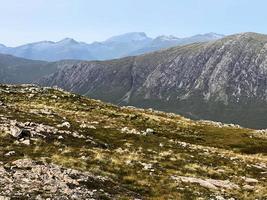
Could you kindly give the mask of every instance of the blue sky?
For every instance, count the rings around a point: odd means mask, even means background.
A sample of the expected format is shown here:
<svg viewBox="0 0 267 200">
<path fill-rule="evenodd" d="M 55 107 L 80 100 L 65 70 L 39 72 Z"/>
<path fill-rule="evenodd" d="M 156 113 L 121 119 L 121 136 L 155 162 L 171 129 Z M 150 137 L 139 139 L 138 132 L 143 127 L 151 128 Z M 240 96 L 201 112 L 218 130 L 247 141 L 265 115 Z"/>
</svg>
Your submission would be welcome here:
<svg viewBox="0 0 267 200">
<path fill-rule="evenodd" d="M 265 0 L 7 0 L 0 0 L 0 24 L 1 28 L 0 35 L 0 43 L 12 46 L 35 41 L 46 40 L 51 40 L 56 41 L 66 37 L 71 37 L 77 40 L 86 42 L 99 41 L 103 40 L 111 36 L 129 32 L 138 31 L 145 32 L 150 36 L 154 37 L 163 34 L 183 37 L 200 33 L 213 32 L 224 34 L 228 34 L 251 31 L 254 32 L 267 33 L 267 1 Z"/>
</svg>

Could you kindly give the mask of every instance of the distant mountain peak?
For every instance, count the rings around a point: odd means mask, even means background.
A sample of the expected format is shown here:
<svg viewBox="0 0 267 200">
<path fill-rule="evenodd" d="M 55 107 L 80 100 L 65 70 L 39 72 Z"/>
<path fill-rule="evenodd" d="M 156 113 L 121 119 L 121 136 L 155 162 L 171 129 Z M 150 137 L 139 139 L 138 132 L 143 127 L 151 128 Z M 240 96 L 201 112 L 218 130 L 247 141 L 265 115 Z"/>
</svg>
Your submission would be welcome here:
<svg viewBox="0 0 267 200">
<path fill-rule="evenodd" d="M 38 42 L 34 43 L 30 43 L 33 44 L 54 44 L 56 42 L 45 40 L 43 41 Z"/>
<path fill-rule="evenodd" d="M 212 32 L 204 34 L 205 35 L 216 38 L 220 38 L 225 37 L 225 35 Z"/>
<path fill-rule="evenodd" d="M 67 44 L 79 44 L 79 42 L 78 42 L 72 38 L 65 38 L 61 40 L 56 43 Z"/>
<path fill-rule="evenodd" d="M 198 34 L 194 36 L 191 37 L 199 37 L 206 38 L 204 37 L 211 39 L 219 39 L 225 37 L 225 35 L 219 34 L 212 32 L 208 32 L 210 33 Z"/>
<path fill-rule="evenodd" d="M 106 40 L 105 42 L 121 42 L 138 41 L 148 40 L 152 39 L 150 38 L 145 34 L 147 33 L 141 32 L 129 32 L 131 33 L 127 33 L 120 35 L 112 37 Z"/>
<path fill-rule="evenodd" d="M 6 46 L 2 44 L 0 44 L 0 48 L 6 48 Z"/>
</svg>

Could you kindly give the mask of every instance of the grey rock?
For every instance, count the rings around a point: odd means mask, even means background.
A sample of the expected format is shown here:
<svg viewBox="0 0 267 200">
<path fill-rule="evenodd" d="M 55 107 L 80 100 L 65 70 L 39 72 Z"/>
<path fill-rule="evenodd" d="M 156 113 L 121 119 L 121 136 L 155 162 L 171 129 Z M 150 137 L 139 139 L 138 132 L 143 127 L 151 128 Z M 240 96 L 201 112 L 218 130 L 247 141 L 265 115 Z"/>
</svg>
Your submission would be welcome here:
<svg viewBox="0 0 267 200">
<path fill-rule="evenodd" d="M 4 200 L 10 199 L 10 197 L 18 196 L 21 197 L 27 194 L 34 199 L 48 199 L 46 198 L 55 199 L 78 199 L 99 198 L 99 194 L 104 192 L 94 192 L 86 187 L 83 183 L 95 181 L 101 184 L 105 183 L 106 179 L 102 177 L 93 175 L 88 172 L 82 172 L 77 170 L 71 169 L 67 169 L 54 164 L 50 164 L 40 161 L 34 161 L 30 159 L 20 159 L 12 162 L 10 166 L 6 166 L 7 170 L 6 170 L 0 166 L 0 182 L 1 188 L 0 193 L 0 197 Z M 35 192 L 38 191 L 38 194 Z"/>
<path fill-rule="evenodd" d="M 147 128 L 145 132 L 147 134 L 154 134 L 155 132 L 153 129 L 149 128 Z"/>
<path fill-rule="evenodd" d="M 71 126 L 69 122 L 63 122 L 63 123 L 56 126 L 62 128 L 63 127 L 70 128 Z"/>
<path fill-rule="evenodd" d="M 9 152 L 4 155 L 4 156 L 8 157 L 14 155 L 15 153 L 15 151 L 9 151 Z"/>
<path fill-rule="evenodd" d="M 217 190 L 221 188 L 228 189 L 239 189 L 239 186 L 237 184 L 233 183 L 228 180 L 224 180 L 208 179 L 204 179 L 192 177 L 178 176 L 171 177 L 178 181 L 189 183 L 197 183 L 202 186 L 209 189 L 216 190 Z"/>
<path fill-rule="evenodd" d="M 26 140 L 24 140 L 19 143 L 26 145 L 30 145 L 30 140 L 28 139 Z"/>
<path fill-rule="evenodd" d="M 12 125 L 10 128 L 10 133 L 14 138 L 18 139 L 25 138 L 29 138 L 31 135 L 30 131 L 25 129 L 22 129 L 16 126 Z"/>
<path fill-rule="evenodd" d="M 10 129 L 10 133 L 13 137 L 17 138 L 22 134 L 22 130 L 19 128 L 15 126 L 11 126 Z"/>
</svg>

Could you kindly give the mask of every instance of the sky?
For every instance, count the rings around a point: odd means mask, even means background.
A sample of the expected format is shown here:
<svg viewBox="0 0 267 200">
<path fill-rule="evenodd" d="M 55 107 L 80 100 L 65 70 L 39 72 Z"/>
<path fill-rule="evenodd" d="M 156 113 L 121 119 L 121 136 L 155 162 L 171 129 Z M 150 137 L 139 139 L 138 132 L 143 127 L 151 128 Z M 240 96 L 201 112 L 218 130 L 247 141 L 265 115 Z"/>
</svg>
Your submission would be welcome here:
<svg viewBox="0 0 267 200">
<path fill-rule="evenodd" d="M 15 46 L 32 42 L 46 40 L 57 41 L 67 37 L 73 38 L 79 41 L 83 41 L 89 43 L 95 41 L 102 41 L 112 36 L 122 34 L 128 32 L 145 32 L 148 36 L 153 37 L 160 35 L 174 35 L 180 37 L 184 37 L 203 33 L 214 32 L 227 35 L 242 32 L 252 32 L 267 33 L 267 27 L 266 23 L 267 17 L 267 0 L 7 0 L 0 0 L 0 43 L 10 46 Z"/>
</svg>

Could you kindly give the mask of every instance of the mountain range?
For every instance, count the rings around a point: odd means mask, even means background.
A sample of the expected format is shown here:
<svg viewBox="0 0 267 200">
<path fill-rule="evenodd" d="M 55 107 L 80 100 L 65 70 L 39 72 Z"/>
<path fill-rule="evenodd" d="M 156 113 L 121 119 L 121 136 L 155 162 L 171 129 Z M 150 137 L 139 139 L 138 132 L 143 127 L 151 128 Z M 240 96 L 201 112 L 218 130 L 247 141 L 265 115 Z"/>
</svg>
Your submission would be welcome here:
<svg viewBox="0 0 267 200">
<path fill-rule="evenodd" d="M 1 83 L 35 83 L 45 86 L 57 86 L 73 92 L 119 105 L 132 105 L 137 107 L 152 108 L 184 115 L 193 119 L 205 119 L 238 124 L 246 127 L 257 128 L 267 128 L 266 123 L 267 117 L 266 113 L 267 109 L 266 103 L 267 99 L 267 36 L 255 33 L 243 33 L 225 37 L 218 40 L 196 43 L 173 47 L 137 56 L 131 56 L 119 59 L 104 61 L 89 61 L 69 60 L 53 62 L 39 61 L 34 61 L 7 55 L 0 55 L 0 77 Z M 134 40 L 143 40 L 144 35 L 136 34 Z M 108 40 L 109 44 L 117 41 L 118 36 Z M 118 40 L 127 41 L 127 34 L 124 39 Z"/>
<path fill-rule="evenodd" d="M 106 61 L 102 61 L 80 62 L 72 67 L 61 70 L 40 80 L 39 84 L 46 86 L 57 86 L 73 92 L 121 105 L 130 105 L 148 108 L 150 107 L 169 112 L 175 112 L 194 119 L 208 119 L 230 123 L 236 123 L 246 127 L 259 128 L 266 128 L 267 114 L 267 36 L 254 33 L 244 33 L 226 37 L 219 40 L 202 43 L 197 43 L 175 47 L 139 56 Z"/>
<path fill-rule="evenodd" d="M 185 38 L 179 38 L 172 36 L 161 36 L 154 38 L 148 37 L 145 33 L 141 32 L 134 32 L 112 37 L 102 42 L 96 42 L 89 44 L 83 42 L 79 42 L 75 40 L 70 38 L 66 38 L 62 40 L 57 42 L 47 41 L 43 41 L 24 45 L 16 47 L 8 47 L 0 44 L 0 53 L 7 54 L 28 59 L 36 60 L 51 61 L 57 61 L 66 59 L 87 60 L 106 60 L 110 59 L 119 58 L 131 55 L 138 55 L 174 46 L 187 44 L 197 42 L 204 42 L 219 39 L 223 37 L 223 35 L 212 33 L 203 34 Z"/>
</svg>

